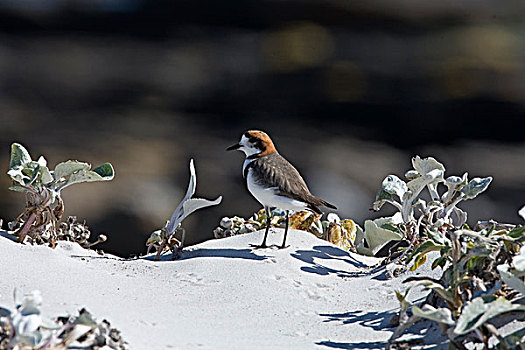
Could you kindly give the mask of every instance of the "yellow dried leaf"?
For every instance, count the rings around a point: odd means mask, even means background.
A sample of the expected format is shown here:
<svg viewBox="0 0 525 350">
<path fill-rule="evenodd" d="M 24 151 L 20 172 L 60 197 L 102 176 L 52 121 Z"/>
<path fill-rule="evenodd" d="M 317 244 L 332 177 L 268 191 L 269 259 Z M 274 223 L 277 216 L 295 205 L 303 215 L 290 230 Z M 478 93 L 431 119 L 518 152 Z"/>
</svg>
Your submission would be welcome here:
<svg viewBox="0 0 525 350">
<path fill-rule="evenodd" d="M 291 229 L 295 229 L 299 230 L 308 231 L 312 225 L 315 219 L 315 217 L 312 213 L 305 211 L 298 211 L 291 215 L 289 224 Z"/>
<path fill-rule="evenodd" d="M 426 262 L 427 258 L 426 254 L 420 254 L 415 260 L 413 265 L 410 269 L 410 271 L 415 271 L 415 270 Z"/>
<path fill-rule="evenodd" d="M 341 221 L 341 226 L 346 230 L 348 239 L 349 239 L 351 244 L 353 245 L 354 244 L 356 239 L 357 227 L 354 221 L 350 219 L 345 219 Z"/>
</svg>

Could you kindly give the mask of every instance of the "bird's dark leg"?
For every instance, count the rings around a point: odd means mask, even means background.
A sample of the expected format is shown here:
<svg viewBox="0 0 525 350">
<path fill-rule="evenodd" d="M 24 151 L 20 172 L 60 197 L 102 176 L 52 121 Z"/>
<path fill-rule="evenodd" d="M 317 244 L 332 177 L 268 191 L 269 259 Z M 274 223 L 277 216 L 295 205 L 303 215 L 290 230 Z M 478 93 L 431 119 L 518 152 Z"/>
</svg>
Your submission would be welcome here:
<svg viewBox="0 0 525 350">
<path fill-rule="evenodd" d="M 268 234 L 271 224 L 271 220 L 269 207 L 266 207 L 264 208 L 267 216 L 265 233 L 264 238 L 262 244 L 258 246 L 256 245 L 251 245 L 255 248 L 265 248 L 267 247 L 266 242 Z"/>
<path fill-rule="evenodd" d="M 286 210 L 286 220 L 284 236 L 283 242 L 280 248 L 281 249 L 283 249 L 287 247 L 285 244 L 288 231 L 289 225 L 289 210 Z"/>
</svg>

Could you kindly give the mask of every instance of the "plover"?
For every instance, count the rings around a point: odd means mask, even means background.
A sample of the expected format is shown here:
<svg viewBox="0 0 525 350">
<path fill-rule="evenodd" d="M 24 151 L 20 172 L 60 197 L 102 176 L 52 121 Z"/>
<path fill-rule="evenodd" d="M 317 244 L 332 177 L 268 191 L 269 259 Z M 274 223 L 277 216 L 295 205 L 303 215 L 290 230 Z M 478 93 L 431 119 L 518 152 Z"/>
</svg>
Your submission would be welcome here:
<svg viewBox="0 0 525 350">
<path fill-rule="evenodd" d="M 243 174 L 249 191 L 264 207 L 267 217 L 267 223 L 264 238 L 262 244 L 256 247 L 262 248 L 266 247 L 266 241 L 270 226 L 270 208 L 278 208 L 286 211 L 286 223 L 284 237 L 281 248 L 285 248 L 287 234 L 289 223 L 289 211 L 307 210 L 322 214 L 318 206 L 325 206 L 336 210 L 335 206 L 311 194 L 304 180 L 294 166 L 278 153 L 271 139 L 265 132 L 256 130 L 249 130 L 242 135 L 240 142 L 227 148 L 228 151 L 235 150 L 243 151 L 246 156 L 243 166 Z"/>
</svg>

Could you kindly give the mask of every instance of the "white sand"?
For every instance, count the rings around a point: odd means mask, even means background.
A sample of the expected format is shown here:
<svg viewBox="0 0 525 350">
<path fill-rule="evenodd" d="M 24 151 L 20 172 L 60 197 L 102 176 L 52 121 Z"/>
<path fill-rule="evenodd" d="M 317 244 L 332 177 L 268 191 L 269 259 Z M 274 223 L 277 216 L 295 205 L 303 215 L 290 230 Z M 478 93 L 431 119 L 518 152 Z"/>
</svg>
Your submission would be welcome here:
<svg viewBox="0 0 525 350">
<path fill-rule="evenodd" d="M 144 259 L 130 261 L 109 255 L 101 256 L 70 243 L 61 242 L 55 251 L 47 247 L 21 245 L 0 236 L 0 306 L 13 309 L 12 291 L 16 287 L 25 293 L 38 288 L 44 297 L 43 315 L 53 317 L 67 313 L 74 314 L 84 306 L 98 319 L 106 318 L 119 330 L 132 349 L 382 349 L 393 330 L 388 323 L 399 307 L 393 289 L 404 289 L 400 278 L 388 280 L 384 270 L 371 274 L 367 267 L 376 264 L 379 259 L 350 254 L 306 232 L 291 230 L 288 238 L 289 248 L 282 250 L 274 248 L 252 250 L 248 245 L 262 241 L 262 231 L 219 240 L 212 240 L 185 249 L 181 260 L 156 262 Z M 269 244 L 280 244 L 283 230 L 271 229 Z M 422 297 L 422 292 L 415 292 L 412 299 Z"/>
</svg>

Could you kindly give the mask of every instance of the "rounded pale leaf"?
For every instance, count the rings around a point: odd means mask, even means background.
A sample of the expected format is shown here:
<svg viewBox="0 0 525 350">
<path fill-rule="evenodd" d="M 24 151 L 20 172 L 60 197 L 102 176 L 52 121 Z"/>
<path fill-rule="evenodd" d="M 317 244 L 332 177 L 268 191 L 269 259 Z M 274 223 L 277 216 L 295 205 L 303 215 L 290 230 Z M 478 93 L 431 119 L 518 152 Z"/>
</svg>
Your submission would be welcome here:
<svg viewBox="0 0 525 350">
<path fill-rule="evenodd" d="M 451 326 L 455 324 L 450 309 L 444 308 L 439 308 L 437 309 L 430 305 L 426 304 L 421 308 L 416 306 L 412 306 L 412 311 L 415 316 L 427 319 L 443 324 Z"/>
<path fill-rule="evenodd" d="M 412 164 L 414 169 L 421 175 L 425 175 L 432 171 L 437 170 L 444 174 L 445 168 L 442 164 L 432 157 L 423 158 L 423 159 L 418 156 L 412 158 Z"/>
<path fill-rule="evenodd" d="M 491 301 L 488 297 L 486 302 L 482 297 L 478 297 L 467 303 L 457 321 L 457 324 L 454 330 L 454 334 L 461 335 L 466 334 L 476 329 L 492 318 L 501 314 L 513 311 L 521 310 L 525 310 L 525 305 L 514 304 L 502 297 L 496 299 Z"/>
<path fill-rule="evenodd" d="M 84 170 L 88 171 L 91 167 L 90 164 L 73 160 L 68 160 L 68 161 L 57 164 L 54 170 L 54 175 L 56 180 L 67 177 L 74 173 L 78 171 Z"/>
<path fill-rule="evenodd" d="M 510 272 L 510 268 L 508 264 L 503 264 L 496 267 L 504 283 L 511 288 L 525 295 L 525 284 L 521 278 L 519 278 Z"/>
<path fill-rule="evenodd" d="M 13 143 L 11 146 L 11 151 L 9 169 L 14 169 L 14 168 L 22 166 L 32 160 L 29 154 L 29 153 L 21 144 L 17 143 Z"/>
<path fill-rule="evenodd" d="M 487 189 L 492 180 L 492 177 L 488 177 L 484 178 L 473 178 L 473 179 L 469 181 L 469 183 L 462 188 L 461 191 L 464 195 L 466 199 L 472 199 L 474 198 Z"/>
<path fill-rule="evenodd" d="M 114 177 L 114 173 L 112 165 L 110 163 L 106 163 L 92 170 L 82 170 L 72 173 L 66 183 L 63 187 L 66 187 L 76 183 L 106 181 L 112 180 Z"/>
<path fill-rule="evenodd" d="M 395 175 L 389 175 L 383 180 L 382 185 L 382 189 L 386 192 L 390 194 L 396 194 L 401 200 L 407 191 L 408 189 L 406 183 Z"/>
<path fill-rule="evenodd" d="M 364 235 L 367 242 L 372 253 L 375 254 L 383 245 L 392 240 L 401 240 L 403 236 L 401 233 L 397 232 L 381 227 L 385 224 L 391 222 L 391 218 L 380 218 L 373 220 L 366 220 L 364 226 Z"/>
</svg>

